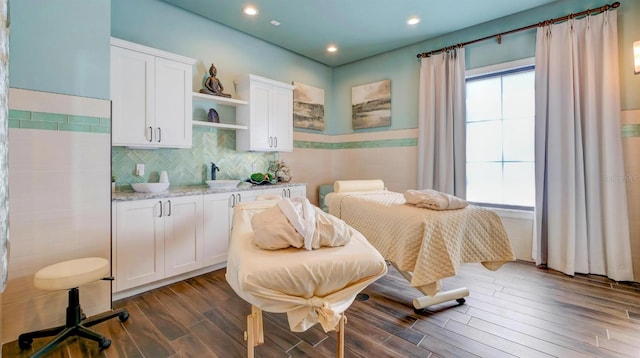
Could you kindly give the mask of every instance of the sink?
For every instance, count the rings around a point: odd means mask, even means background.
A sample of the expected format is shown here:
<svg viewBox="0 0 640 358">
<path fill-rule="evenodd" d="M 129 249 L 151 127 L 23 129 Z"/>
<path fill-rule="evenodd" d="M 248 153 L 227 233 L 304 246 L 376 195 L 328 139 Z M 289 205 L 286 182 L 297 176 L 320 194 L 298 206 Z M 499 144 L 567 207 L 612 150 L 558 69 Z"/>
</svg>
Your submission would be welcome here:
<svg viewBox="0 0 640 358">
<path fill-rule="evenodd" d="M 228 189 L 235 188 L 240 182 L 240 180 L 235 179 L 233 180 L 207 180 L 206 182 L 209 187 L 213 189 Z"/>
<path fill-rule="evenodd" d="M 160 192 L 168 189 L 170 183 L 166 182 L 168 183 L 135 183 L 131 184 L 132 188 L 137 192 L 149 193 Z"/>
</svg>

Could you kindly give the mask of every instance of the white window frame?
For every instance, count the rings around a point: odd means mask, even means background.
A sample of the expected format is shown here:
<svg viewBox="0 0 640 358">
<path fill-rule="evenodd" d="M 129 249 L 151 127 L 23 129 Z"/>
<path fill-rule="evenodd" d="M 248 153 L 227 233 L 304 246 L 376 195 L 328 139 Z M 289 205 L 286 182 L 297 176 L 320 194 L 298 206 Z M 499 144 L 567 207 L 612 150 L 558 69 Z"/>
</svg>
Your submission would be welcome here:
<svg viewBox="0 0 640 358">
<path fill-rule="evenodd" d="M 521 68 L 533 66 L 535 65 L 535 57 L 530 57 L 528 58 L 491 65 L 465 70 L 465 85 L 467 80 L 507 71 L 517 70 Z M 534 207 L 503 204 L 498 204 L 478 202 L 471 202 L 475 205 L 486 207 L 509 210 L 524 211 L 534 211 Z M 466 117 L 465 122 L 466 124 Z"/>
</svg>

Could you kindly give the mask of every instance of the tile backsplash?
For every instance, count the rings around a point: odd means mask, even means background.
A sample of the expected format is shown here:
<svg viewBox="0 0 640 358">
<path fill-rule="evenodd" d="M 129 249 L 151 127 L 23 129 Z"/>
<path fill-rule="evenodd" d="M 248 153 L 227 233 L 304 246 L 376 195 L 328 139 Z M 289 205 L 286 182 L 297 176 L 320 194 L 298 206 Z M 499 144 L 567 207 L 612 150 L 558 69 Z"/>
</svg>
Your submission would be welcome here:
<svg viewBox="0 0 640 358">
<path fill-rule="evenodd" d="M 266 171 L 270 161 L 278 159 L 278 153 L 244 152 L 238 152 L 235 148 L 235 131 L 231 130 L 202 127 L 193 127 L 193 144 L 191 149 L 156 149 L 152 150 L 132 149 L 124 147 L 112 147 L 112 175 L 117 176 L 116 185 L 117 190 L 131 190 L 130 184 L 141 182 L 158 182 L 160 171 L 167 170 L 171 186 L 184 186 L 205 185 L 205 180 L 210 180 L 210 171 L 211 161 L 221 168 L 217 175 L 217 179 L 246 179 L 253 171 L 254 164 L 257 171 Z M 145 164 L 145 172 L 143 176 L 135 176 L 135 164 Z"/>
</svg>

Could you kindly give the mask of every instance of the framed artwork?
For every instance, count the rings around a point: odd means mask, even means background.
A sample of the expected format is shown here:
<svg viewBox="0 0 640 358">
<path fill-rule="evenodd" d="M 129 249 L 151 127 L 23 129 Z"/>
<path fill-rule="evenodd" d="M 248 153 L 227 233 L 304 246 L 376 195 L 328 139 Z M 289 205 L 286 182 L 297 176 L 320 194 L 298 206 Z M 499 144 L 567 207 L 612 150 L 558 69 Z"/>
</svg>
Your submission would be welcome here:
<svg viewBox="0 0 640 358">
<path fill-rule="evenodd" d="M 352 87 L 352 128 L 357 129 L 391 126 L 391 101 L 390 80 L 384 80 L 378 82 Z"/>
<path fill-rule="evenodd" d="M 298 82 L 292 82 L 295 87 L 293 94 L 293 126 L 297 128 L 301 128 L 319 130 L 324 130 L 325 126 L 324 113 L 324 90 Z"/>
</svg>

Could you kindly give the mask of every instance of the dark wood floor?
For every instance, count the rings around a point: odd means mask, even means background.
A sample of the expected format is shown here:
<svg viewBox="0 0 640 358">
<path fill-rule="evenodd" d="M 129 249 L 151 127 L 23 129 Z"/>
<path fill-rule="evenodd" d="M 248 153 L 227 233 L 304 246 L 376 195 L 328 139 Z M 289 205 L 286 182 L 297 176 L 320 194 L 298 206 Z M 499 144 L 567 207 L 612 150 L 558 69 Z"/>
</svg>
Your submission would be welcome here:
<svg viewBox="0 0 640 358">
<path fill-rule="evenodd" d="M 391 266 L 387 275 L 363 291 L 371 297 L 366 301 L 353 303 L 347 312 L 346 334 L 346 357 L 640 357 L 640 285 L 618 284 L 603 277 L 588 275 L 569 277 L 553 271 L 542 270 L 529 263 L 513 262 L 493 273 L 476 264 L 464 265 L 459 275 L 445 281 L 445 288 L 467 287 L 472 291 L 464 305 L 458 306 L 455 302 L 438 305 L 421 314 L 413 312 L 411 301 L 416 293 Z M 114 303 L 116 308 L 127 307 L 132 317 L 123 324 L 116 319 L 97 325 L 94 329 L 112 338 L 112 347 L 100 352 L 95 343 L 75 338 L 51 353 L 50 357 L 242 357 L 246 355 L 243 333 L 250 306 L 236 296 L 224 279 L 223 269 Z M 289 332 L 285 315 L 264 313 L 265 344 L 256 349 L 257 357 L 335 357 L 336 333 L 325 334 L 318 325 L 303 333 Z M 3 357 L 27 357 L 29 352 L 20 350 L 14 341 L 3 346 Z M 46 343 L 47 339 L 37 339 L 32 346 L 34 350 Z"/>
</svg>

